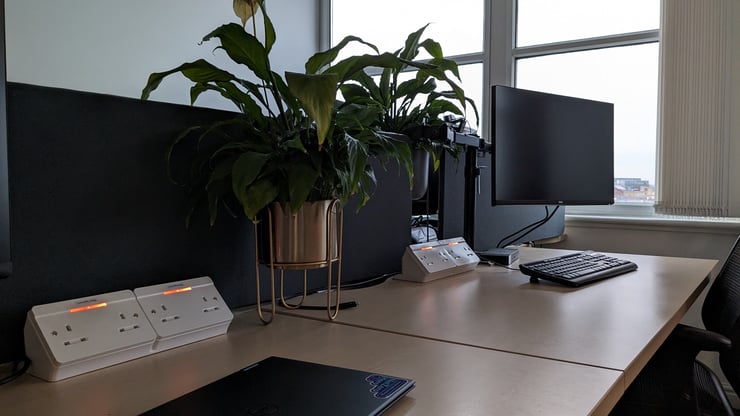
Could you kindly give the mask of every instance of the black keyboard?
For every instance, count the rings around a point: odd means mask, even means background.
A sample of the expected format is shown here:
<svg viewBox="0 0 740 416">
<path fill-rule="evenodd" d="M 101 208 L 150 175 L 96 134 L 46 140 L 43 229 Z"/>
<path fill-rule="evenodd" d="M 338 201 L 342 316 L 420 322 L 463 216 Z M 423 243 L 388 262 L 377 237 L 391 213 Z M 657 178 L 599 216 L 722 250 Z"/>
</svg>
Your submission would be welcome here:
<svg viewBox="0 0 740 416">
<path fill-rule="evenodd" d="M 637 265 L 633 262 L 590 251 L 577 253 L 526 263 L 519 266 L 521 272 L 531 277 L 531 280 L 542 279 L 574 287 L 626 273 L 637 269 Z"/>
</svg>

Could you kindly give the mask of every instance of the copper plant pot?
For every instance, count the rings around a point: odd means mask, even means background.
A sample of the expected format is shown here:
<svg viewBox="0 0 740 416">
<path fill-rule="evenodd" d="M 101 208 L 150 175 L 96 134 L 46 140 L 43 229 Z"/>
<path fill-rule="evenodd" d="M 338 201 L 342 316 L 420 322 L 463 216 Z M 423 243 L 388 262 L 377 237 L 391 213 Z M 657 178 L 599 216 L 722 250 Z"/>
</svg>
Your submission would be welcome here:
<svg viewBox="0 0 740 416">
<path fill-rule="evenodd" d="M 286 269 L 308 269 L 325 267 L 338 259 L 340 223 L 339 205 L 337 200 L 323 200 L 314 202 L 307 202 L 295 212 L 291 212 L 289 207 L 284 207 L 277 203 L 272 203 L 261 220 L 260 235 L 260 263 L 268 265 L 272 264 L 275 268 Z M 272 241 L 272 263 L 270 257 L 270 241 Z"/>
</svg>

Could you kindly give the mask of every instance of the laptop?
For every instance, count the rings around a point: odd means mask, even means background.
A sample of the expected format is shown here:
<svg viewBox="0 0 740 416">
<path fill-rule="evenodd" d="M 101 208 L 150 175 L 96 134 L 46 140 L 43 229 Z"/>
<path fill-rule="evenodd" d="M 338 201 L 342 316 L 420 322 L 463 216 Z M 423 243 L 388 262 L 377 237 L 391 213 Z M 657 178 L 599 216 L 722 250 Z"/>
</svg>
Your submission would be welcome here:
<svg viewBox="0 0 740 416">
<path fill-rule="evenodd" d="M 392 376 L 277 357 L 270 357 L 144 413 L 148 416 L 173 415 L 222 415 L 279 416 L 286 415 L 315 416 L 340 415 L 380 415 L 415 386 L 414 380 Z"/>
</svg>

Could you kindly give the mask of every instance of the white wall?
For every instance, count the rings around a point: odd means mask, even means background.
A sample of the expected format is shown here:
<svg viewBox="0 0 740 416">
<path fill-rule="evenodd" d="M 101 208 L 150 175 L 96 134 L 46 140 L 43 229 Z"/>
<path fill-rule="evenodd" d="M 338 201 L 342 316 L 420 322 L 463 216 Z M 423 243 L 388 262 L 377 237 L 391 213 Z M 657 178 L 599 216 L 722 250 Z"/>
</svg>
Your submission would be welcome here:
<svg viewBox="0 0 740 416">
<path fill-rule="evenodd" d="M 102 0 L 5 0 L 7 71 L 8 81 L 139 98 L 149 74 L 174 68 L 182 63 L 203 58 L 220 67 L 238 73 L 239 69 L 221 52 L 211 53 L 216 43 L 197 45 L 203 36 L 222 24 L 239 21 L 232 11 L 232 0 L 207 1 L 203 0 L 130 0 L 124 1 Z M 271 57 L 273 67 L 279 74 L 286 70 L 303 72 L 303 63 L 318 49 L 318 0 L 267 0 L 269 14 L 275 26 L 278 38 Z M 153 93 L 151 99 L 160 101 L 189 104 L 189 82 L 178 74 L 169 78 Z M 195 105 L 236 110 L 227 101 L 212 92 L 200 97 Z"/>
</svg>

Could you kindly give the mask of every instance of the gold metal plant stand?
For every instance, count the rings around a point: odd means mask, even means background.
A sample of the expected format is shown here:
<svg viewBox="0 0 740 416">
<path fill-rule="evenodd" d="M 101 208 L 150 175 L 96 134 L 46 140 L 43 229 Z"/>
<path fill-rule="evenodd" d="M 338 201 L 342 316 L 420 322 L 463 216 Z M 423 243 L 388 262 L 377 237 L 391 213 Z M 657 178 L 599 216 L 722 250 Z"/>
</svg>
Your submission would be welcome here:
<svg viewBox="0 0 740 416">
<path fill-rule="evenodd" d="M 296 309 L 302 306 L 307 294 L 307 272 L 312 269 L 327 268 L 327 301 L 326 306 L 329 319 L 334 320 L 338 315 L 340 303 L 340 292 L 342 261 L 343 212 L 338 200 L 332 200 L 325 213 L 326 219 L 325 258 L 319 261 L 297 262 L 277 262 L 275 258 L 275 228 L 273 222 L 272 209 L 267 209 L 269 253 L 269 263 L 264 264 L 269 268 L 271 303 L 271 310 L 268 320 L 263 312 L 261 303 L 259 247 L 258 224 L 254 223 L 255 249 L 255 266 L 257 301 L 257 309 L 260 320 L 266 325 L 271 323 L 276 313 L 275 278 L 275 269 L 280 269 L 280 301 L 282 306 L 288 309 Z M 303 295 L 297 304 L 288 304 L 284 297 L 283 290 L 284 274 L 285 270 L 303 270 Z M 337 263 L 337 273 L 336 290 L 332 290 L 332 277 L 333 263 Z M 336 247 L 337 256 L 332 258 L 334 247 Z M 338 221 L 332 221 L 335 211 Z M 332 291 L 335 294 L 332 307 Z M 338 228 L 335 233 L 334 226 Z"/>
</svg>

